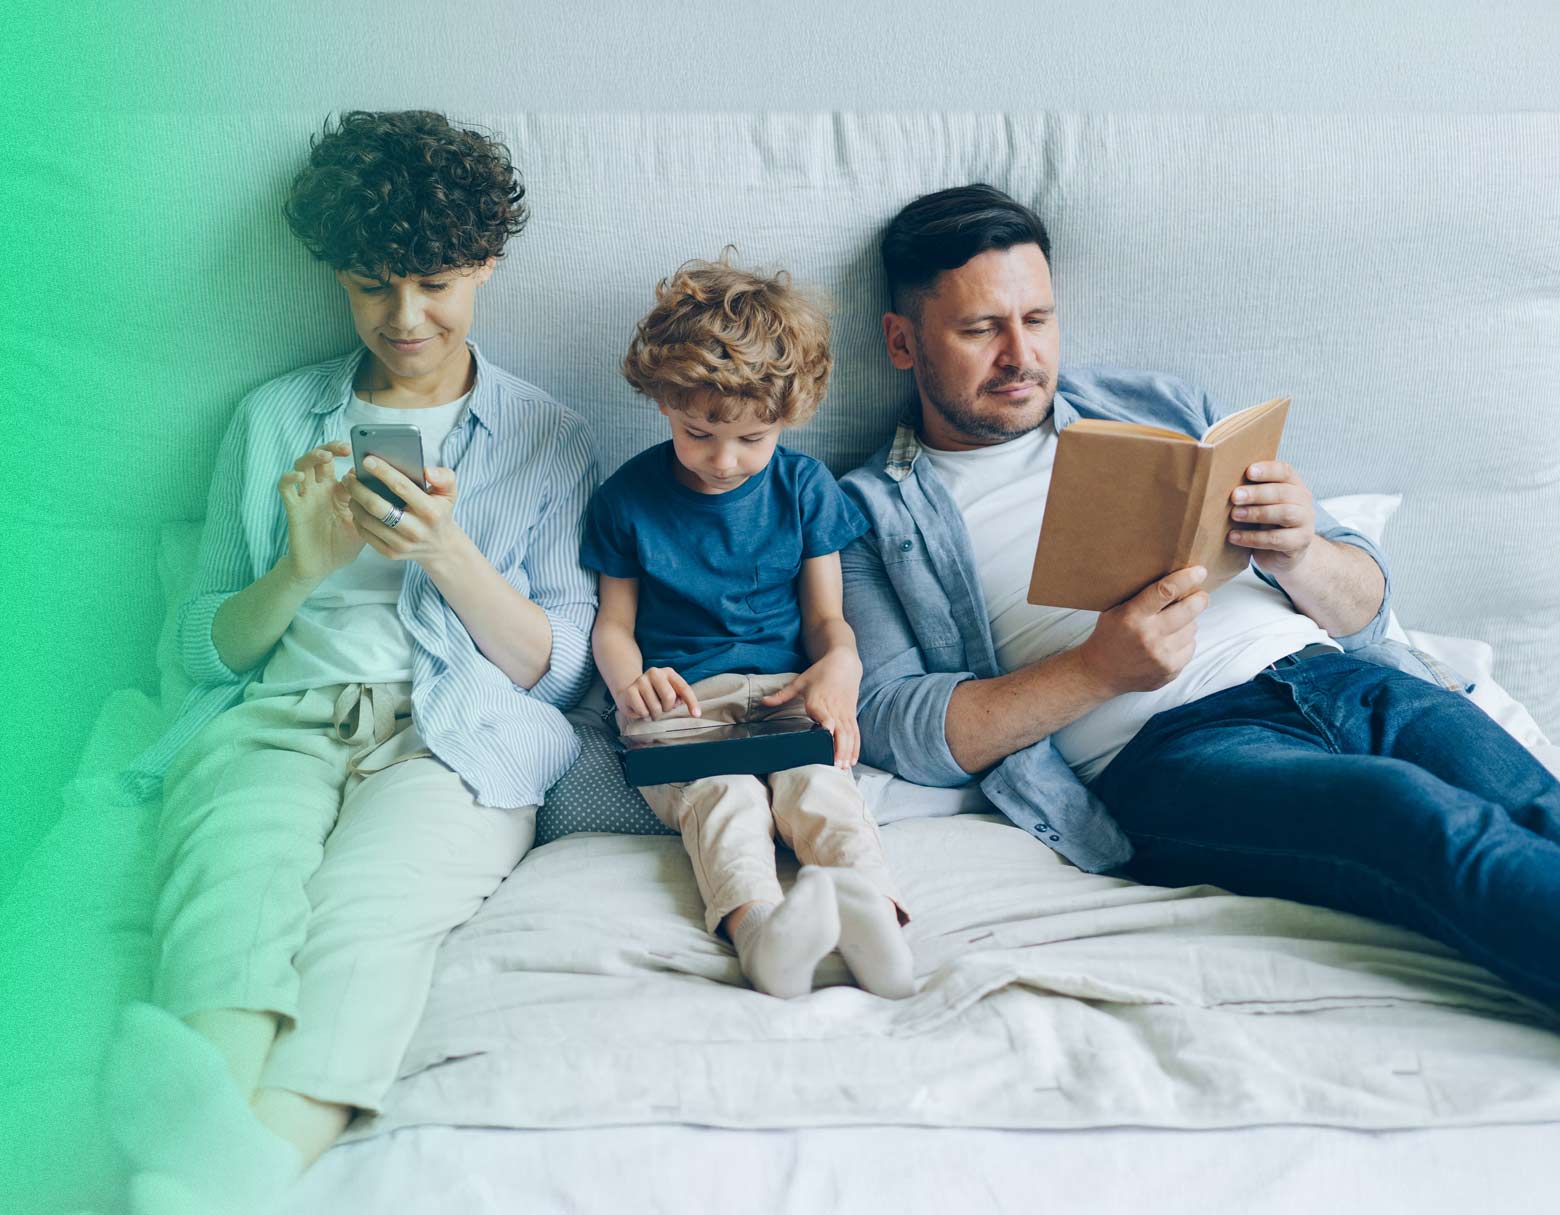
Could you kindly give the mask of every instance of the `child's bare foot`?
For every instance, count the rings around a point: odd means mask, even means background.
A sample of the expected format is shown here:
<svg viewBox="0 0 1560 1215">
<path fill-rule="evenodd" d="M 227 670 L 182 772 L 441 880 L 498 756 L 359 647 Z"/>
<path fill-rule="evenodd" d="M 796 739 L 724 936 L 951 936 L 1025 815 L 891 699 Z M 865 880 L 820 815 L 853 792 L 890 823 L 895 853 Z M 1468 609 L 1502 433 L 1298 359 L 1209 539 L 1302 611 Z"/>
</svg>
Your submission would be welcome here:
<svg viewBox="0 0 1560 1215">
<path fill-rule="evenodd" d="M 809 875 L 806 868 L 780 905 L 752 903 L 731 931 L 743 971 L 757 990 L 782 998 L 791 998 L 811 992 L 815 967 L 835 946 L 840 936 L 840 921 L 834 889 L 820 870 Z"/>
</svg>

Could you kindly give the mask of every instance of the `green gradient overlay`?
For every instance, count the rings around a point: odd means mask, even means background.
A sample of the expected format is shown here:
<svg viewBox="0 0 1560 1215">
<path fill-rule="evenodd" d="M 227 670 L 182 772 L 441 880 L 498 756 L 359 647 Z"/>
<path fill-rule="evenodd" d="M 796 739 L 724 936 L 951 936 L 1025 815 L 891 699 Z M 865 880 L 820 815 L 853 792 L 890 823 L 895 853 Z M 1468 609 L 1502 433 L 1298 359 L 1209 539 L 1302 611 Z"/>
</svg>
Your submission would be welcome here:
<svg viewBox="0 0 1560 1215">
<path fill-rule="evenodd" d="M 222 331 L 216 317 L 242 315 L 243 285 L 227 281 L 222 241 L 185 217 L 209 210 L 212 196 L 276 202 L 274 182 L 236 188 L 245 169 L 241 145 L 214 159 L 195 139 L 180 141 L 176 115 L 146 113 L 146 99 L 176 94 L 177 48 L 144 54 L 144 6 L 109 3 L 87 7 L 25 4 L 1 18 L 8 70 L 0 79 L 0 240 L 0 437 L 10 489 L 0 580 L 9 643 L 3 648 L 5 707 L 0 737 L 6 799 L 0 885 L 0 1212 L 113 1209 L 118 1162 L 96 1118 L 95 1071 L 120 1003 L 145 994 L 149 957 L 149 813 L 134 807 L 84 804 L 61 791 L 81 765 L 104 772 L 130 758 L 158 727 L 155 646 L 164 607 L 156 573 L 159 524 L 201 515 L 210 462 L 220 430 L 245 384 L 191 383 L 182 369 Z M 88 737 L 109 694 L 122 709 L 98 737 Z"/>
</svg>

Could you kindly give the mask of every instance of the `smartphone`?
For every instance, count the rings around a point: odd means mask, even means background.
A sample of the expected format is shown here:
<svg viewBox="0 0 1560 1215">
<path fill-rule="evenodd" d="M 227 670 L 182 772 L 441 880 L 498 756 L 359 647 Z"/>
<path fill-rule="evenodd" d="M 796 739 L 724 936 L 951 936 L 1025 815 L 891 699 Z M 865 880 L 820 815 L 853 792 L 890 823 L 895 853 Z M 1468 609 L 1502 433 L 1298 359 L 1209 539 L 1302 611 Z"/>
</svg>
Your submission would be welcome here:
<svg viewBox="0 0 1560 1215">
<path fill-rule="evenodd" d="M 414 424 L 358 424 L 351 428 L 350 435 L 354 465 L 359 481 L 393 506 L 404 507 L 405 501 L 375 477 L 365 472 L 363 462 L 370 454 L 384 461 L 426 490 L 421 431 Z"/>
</svg>

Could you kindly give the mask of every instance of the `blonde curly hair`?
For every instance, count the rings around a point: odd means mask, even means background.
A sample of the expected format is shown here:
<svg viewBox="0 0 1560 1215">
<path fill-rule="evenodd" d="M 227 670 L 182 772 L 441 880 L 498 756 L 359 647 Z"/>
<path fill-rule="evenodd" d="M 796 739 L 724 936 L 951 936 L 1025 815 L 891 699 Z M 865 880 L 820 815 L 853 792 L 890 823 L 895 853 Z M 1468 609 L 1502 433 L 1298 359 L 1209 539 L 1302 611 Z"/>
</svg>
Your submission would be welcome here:
<svg viewBox="0 0 1560 1215">
<path fill-rule="evenodd" d="M 717 262 L 690 260 L 656 286 L 656 305 L 638 324 L 621 370 L 635 390 L 660 404 L 685 412 L 701 411 L 711 421 L 727 422 L 751 413 L 763 422 L 795 427 L 809 420 L 825 396 L 832 365 L 829 349 L 829 323 L 821 307 L 795 286 L 784 270 L 767 276 L 732 266 L 730 246 Z"/>
</svg>

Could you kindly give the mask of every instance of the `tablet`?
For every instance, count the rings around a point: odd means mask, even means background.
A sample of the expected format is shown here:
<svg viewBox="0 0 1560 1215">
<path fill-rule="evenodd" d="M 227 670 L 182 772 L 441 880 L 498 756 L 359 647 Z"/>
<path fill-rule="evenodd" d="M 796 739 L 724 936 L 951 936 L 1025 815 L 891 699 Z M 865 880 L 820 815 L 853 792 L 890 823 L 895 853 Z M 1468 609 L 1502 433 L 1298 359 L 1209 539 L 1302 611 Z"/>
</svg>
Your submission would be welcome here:
<svg viewBox="0 0 1560 1215">
<path fill-rule="evenodd" d="M 830 731 L 807 719 L 788 719 L 724 725 L 692 725 L 655 736 L 617 739 L 628 784 L 637 786 L 684 782 L 715 775 L 738 774 L 760 775 L 811 764 L 832 764 L 834 760 L 834 744 Z"/>
</svg>

